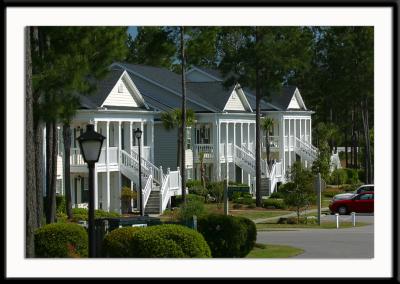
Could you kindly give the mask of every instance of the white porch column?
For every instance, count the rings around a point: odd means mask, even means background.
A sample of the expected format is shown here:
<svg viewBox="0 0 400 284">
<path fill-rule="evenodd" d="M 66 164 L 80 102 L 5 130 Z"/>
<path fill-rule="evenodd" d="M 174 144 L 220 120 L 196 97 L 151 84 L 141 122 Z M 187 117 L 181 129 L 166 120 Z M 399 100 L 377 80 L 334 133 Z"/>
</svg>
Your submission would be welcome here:
<svg viewBox="0 0 400 284">
<path fill-rule="evenodd" d="M 312 143 L 312 122 L 310 118 L 309 121 L 309 141 L 308 141 L 311 145 Z"/>
<path fill-rule="evenodd" d="M 250 150 L 250 123 L 247 123 L 247 149 Z M 248 185 L 251 186 L 251 176 L 249 172 L 248 175 Z"/>
<path fill-rule="evenodd" d="M 236 183 L 236 168 L 234 152 L 234 148 L 236 144 L 236 122 L 234 122 L 233 125 L 234 126 L 233 129 L 233 140 L 232 151 L 233 167 L 233 178 Z"/>
<path fill-rule="evenodd" d="M 144 141 L 144 136 L 142 136 L 140 140 L 141 145 L 140 146 L 143 151 Z M 141 120 L 140 125 L 140 129 L 142 132 L 143 135 L 144 129 L 143 124 L 144 126 L 143 120 Z"/>
<path fill-rule="evenodd" d="M 215 181 L 219 181 L 220 179 L 220 152 L 219 154 L 220 138 L 219 132 L 220 130 L 219 123 L 216 119 L 215 122 L 213 126 L 213 144 L 215 148 L 214 151 L 214 168 L 215 178 L 214 176 Z M 193 142 L 194 140 L 197 144 L 195 134 L 194 137 Z"/>
<path fill-rule="evenodd" d="M 243 139 L 243 123 L 240 123 L 240 145 L 238 146 L 242 147 Z M 241 169 L 241 183 L 243 183 L 243 178 L 244 172 L 242 168 Z"/>
<path fill-rule="evenodd" d="M 285 137 L 286 133 L 285 123 L 285 119 L 283 117 L 281 118 L 282 136 L 284 138 L 280 138 L 281 142 L 280 153 L 281 151 L 281 158 L 283 162 L 283 170 L 286 171 L 286 166 L 285 168 L 286 162 L 286 157 L 285 153 L 286 151 L 285 149 L 286 145 L 286 141 Z M 285 173 L 284 171 L 283 175 Z"/>
<path fill-rule="evenodd" d="M 99 204 L 98 195 L 98 178 L 97 167 L 97 163 L 95 163 L 94 174 L 94 187 L 95 191 L 94 193 L 95 205 L 95 209 L 98 209 L 98 202 Z M 94 121 L 94 129 L 97 133 L 97 121 Z"/>
<path fill-rule="evenodd" d="M 150 129 L 148 129 L 148 130 L 150 134 L 150 140 L 148 140 L 149 146 L 150 146 L 151 158 L 151 162 L 154 162 L 154 120 L 151 120 L 150 123 Z M 192 140 L 192 145 L 193 143 L 193 138 Z"/>
<path fill-rule="evenodd" d="M 297 119 L 292 120 L 294 121 L 294 139 L 293 137 L 294 143 L 294 151 L 296 147 L 296 129 Z"/>
<path fill-rule="evenodd" d="M 129 145 L 128 147 L 128 151 L 129 155 L 131 153 L 132 145 L 132 121 L 129 122 L 129 127 L 128 136 L 129 134 L 128 141 Z"/>
<path fill-rule="evenodd" d="M 228 122 L 226 122 L 225 129 L 226 133 L 226 137 L 225 141 L 226 143 L 225 150 L 225 154 L 226 170 L 226 177 L 229 182 L 229 170 L 228 153 L 228 141 L 229 143 L 228 134 Z"/>
<path fill-rule="evenodd" d="M 106 123 L 106 138 L 107 136 L 106 145 L 106 184 L 107 202 L 105 205 L 105 210 L 108 211 L 110 210 L 110 202 L 111 198 L 110 185 L 110 180 L 109 161 L 109 152 L 110 140 L 109 133 L 110 135 L 109 126 L 110 122 L 108 120 Z"/>
<path fill-rule="evenodd" d="M 289 142 L 288 161 L 288 166 L 290 167 L 292 165 L 291 162 L 291 151 L 290 146 L 291 142 L 290 144 L 291 138 L 291 119 L 289 119 L 288 122 L 289 122 L 288 127 L 288 133 L 289 139 L 288 137 Z"/>
</svg>

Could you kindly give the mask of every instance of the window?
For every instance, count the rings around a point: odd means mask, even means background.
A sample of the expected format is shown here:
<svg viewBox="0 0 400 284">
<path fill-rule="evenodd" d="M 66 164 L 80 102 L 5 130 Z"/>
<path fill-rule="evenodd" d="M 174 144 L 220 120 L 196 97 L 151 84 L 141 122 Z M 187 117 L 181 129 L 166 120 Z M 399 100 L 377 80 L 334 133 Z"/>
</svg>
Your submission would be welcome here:
<svg viewBox="0 0 400 284">
<path fill-rule="evenodd" d="M 363 194 L 359 196 L 358 195 L 357 199 L 362 200 L 367 200 L 374 199 L 373 194 Z"/>
<path fill-rule="evenodd" d="M 118 93 L 123 93 L 124 91 L 124 84 L 121 82 L 118 87 Z"/>
<path fill-rule="evenodd" d="M 191 131 L 191 127 L 187 127 L 186 130 L 186 150 L 188 150 L 192 149 L 192 144 L 191 146 L 192 142 Z"/>
<path fill-rule="evenodd" d="M 209 126 L 210 125 L 200 125 L 196 130 L 196 143 L 199 144 L 210 144 L 210 134 L 211 130 Z"/>
</svg>

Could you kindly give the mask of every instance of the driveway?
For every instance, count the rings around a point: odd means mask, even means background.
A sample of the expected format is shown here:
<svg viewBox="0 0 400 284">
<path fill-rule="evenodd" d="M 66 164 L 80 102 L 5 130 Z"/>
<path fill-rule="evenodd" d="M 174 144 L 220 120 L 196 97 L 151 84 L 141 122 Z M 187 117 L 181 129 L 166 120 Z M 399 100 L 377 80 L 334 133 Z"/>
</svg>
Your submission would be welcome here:
<svg viewBox="0 0 400 284">
<path fill-rule="evenodd" d="M 357 220 L 370 223 L 370 225 L 360 227 L 339 229 L 294 229 L 291 231 L 259 231 L 257 234 L 257 243 L 288 245 L 303 249 L 304 253 L 294 257 L 297 258 L 372 258 L 374 255 L 374 233 L 373 216 L 360 216 Z M 323 220 L 334 218 L 334 216 L 324 216 Z"/>
</svg>

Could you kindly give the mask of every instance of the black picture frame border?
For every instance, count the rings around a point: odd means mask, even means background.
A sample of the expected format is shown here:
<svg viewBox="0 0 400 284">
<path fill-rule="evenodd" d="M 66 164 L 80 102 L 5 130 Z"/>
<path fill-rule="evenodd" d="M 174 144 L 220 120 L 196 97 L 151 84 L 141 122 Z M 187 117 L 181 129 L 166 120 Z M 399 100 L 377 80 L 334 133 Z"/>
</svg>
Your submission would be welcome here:
<svg viewBox="0 0 400 284">
<path fill-rule="evenodd" d="M 341 7 L 345 8 L 352 7 L 385 7 L 392 8 L 392 56 L 393 60 L 392 71 L 393 80 L 392 91 L 392 107 L 393 155 L 392 164 L 393 204 L 392 202 L 394 217 L 392 222 L 393 236 L 393 245 L 392 268 L 393 274 L 391 278 L 368 278 L 372 280 L 385 280 L 394 281 L 400 283 L 400 255 L 399 238 L 400 234 L 399 217 L 400 212 L 399 207 L 400 203 L 399 186 L 400 172 L 398 166 L 398 162 L 400 159 L 400 153 L 398 149 L 399 143 L 399 135 L 400 131 L 398 110 L 400 110 L 398 81 L 399 82 L 399 24 L 398 20 L 399 10 L 399 0 L 357 0 L 345 1 L 347 0 L 325 1 L 310 0 L 304 1 L 282 0 L 278 1 L 256 0 L 243 1 L 229 0 L 205 0 L 201 1 L 195 0 L 175 0 L 171 1 L 149 0 L 113 0 L 62 0 L 58 1 L 54 0 L 3 0 L 3 17 L 4 21 L 3 30 L 4 49 L 3 62 L 4 74 L 3 78 L 4 94 L 6 94 L 6 76 L 7 72 L 6 59 L 6 36 L 7 22 L 6 11 L 8 7 L 89 7 L 93 8 L 98 7 L 186 7 L 286 7 L 294 8 L 309 7 Z M 4 252 L 4 272 L 6 271 L 6 190 L 3 190 L 3 196 Z M 7 134 L 6 124 L 7 124 L 6 96 L 3 96 L 3 128 Z M 289 278 L 271 278 L 265 277 L 256 279 L 265 279 L 282 281 L 291 280 L 296 280 Z M 330 280 L 325 278 L 313 278 L 305 277 L 299 279 L 306 280 Z M 7 154 L 5 134 L 4 138 L 3 157 Z M 334 281 L 349 279 L 355 280 L 358 278 L 349 278 L 337 277 Z M 156 280 L 159 278 L 125 278 L 130 279 Z M 3 172 L 4 188 L 7 189 L 6 177 Z M 28 278 L 7 278 L 6 273 L 3 279 L 30 279 Z M 168 278 L 177 280 L 184 279 L 198 279 L 196 278 Z M 68 279 L 89 279 L 87 278 L 73 277 Z M 5 170 L 7 166 L 5 158 L 3 164 Z M 117 279 L 113 277 L 101 278 L 104 279 Z M 30 278 L 33 279 L 52 279 L 51 278 Z M 208 277 L 200 279 L 217 279 Z M 251 279 L 246 277 L 235 279 Z"/>
</svg>

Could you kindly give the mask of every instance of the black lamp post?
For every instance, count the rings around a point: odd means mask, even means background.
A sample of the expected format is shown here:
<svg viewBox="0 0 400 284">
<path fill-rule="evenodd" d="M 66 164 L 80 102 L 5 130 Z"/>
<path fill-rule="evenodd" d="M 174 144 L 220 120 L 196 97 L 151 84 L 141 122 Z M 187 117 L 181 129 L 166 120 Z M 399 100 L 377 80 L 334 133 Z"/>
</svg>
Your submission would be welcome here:
<svg viewBox="0 0 400 284">
<path fill-rule="evenodd" d="M 83 156 L 84 160 L 88 165 L 89 171 L 89 210 L 88 214 L 89 250 L 89 257 L 95 257 L 95 236 L 94 225 L 95 213 L 94 209 L 95 205 L 94 170 L 94 166 L 96 162 L 98 162 L 100 155 L 103 142 L 105 137 L 99 133 L 95 132 L 93 124 L 88 124 L 86 128 L 86 132 L 79 137 L 77 139 L 79 143 L 80 150 Z"/>
<path fill-rule="evenodd" d="M 138 150 L 139 158 L 139 186 L 140 204 L 140 216 L 144 216 L 143 203 L 142 187 L 141 176 L 141 145 L 140 140 L 142 135 L 142 131 L 138 128 L 134 131 L 136 137 L 138 140 L 138 146 L 139 152 Z"/>
</svg>

